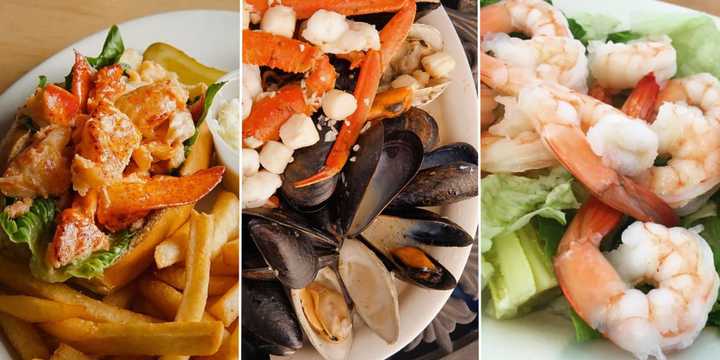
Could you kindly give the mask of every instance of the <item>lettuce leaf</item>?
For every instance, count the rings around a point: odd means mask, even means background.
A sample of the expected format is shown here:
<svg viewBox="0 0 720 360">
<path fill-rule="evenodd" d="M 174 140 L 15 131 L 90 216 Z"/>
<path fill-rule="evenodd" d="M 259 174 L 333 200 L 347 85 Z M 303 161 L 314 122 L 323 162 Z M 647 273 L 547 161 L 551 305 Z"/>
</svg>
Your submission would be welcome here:
<svg viewBox="0 0 720 360">
<path fill-rule="evenodd" d="M 126 252 L 135 233 L 125 231 L 111 236 L 111 244 L 109 249 L 98 251 L 85 258 L 78 260 L 59 269 L 48 266 L 46 259 L 46 252 L 55 227 L 54 219 L 58 211 L 54 200 L 38 198 L 34 199 L 29 211 L 16 219 L 10 218 L 6 212 L 0 213 L 0 226 L 6 234 L 9 241 L 24 249 L 29 250 L 30 266 L 31 273 L 38 278 L 50 282 L 62 282 L 74 277 L 89 279 L 99 276 L 121 256 Z"/>
<path fill-rule="evenodd" d="M 205 94 L 202 114 L 200 118 L 195 127 L 195 131 L 192 137 L 184 141 L 183 145 L 186 158 L 192 146 L 196 142 L 199 132 L 199 128 L 202 123 L 207 115 L 210 107 L 215 96 L 225 83 L 226 82 L 218 82 L 220 83 L 215 83 L 209 86 Z"/>
<path fill-rule="evenodd" d="M 527 224 L 533 217 L 538 216 L 553 219 L 562 224 L 566 224 L 565 213 L 561 210 L 570 209 L 577 209 L 579 204 L 572 190 L 572 176 L 565 170 L 561 168 L 555 168 L 548 173 L 534 178 L 507 174 L 493 174 L 481 179 L 481 225 L 483 230 L 481 234 L 481 252 L 487 252 L 492 245 L 492 240 L 497 236 L 515 231 Z"/>
</svg>

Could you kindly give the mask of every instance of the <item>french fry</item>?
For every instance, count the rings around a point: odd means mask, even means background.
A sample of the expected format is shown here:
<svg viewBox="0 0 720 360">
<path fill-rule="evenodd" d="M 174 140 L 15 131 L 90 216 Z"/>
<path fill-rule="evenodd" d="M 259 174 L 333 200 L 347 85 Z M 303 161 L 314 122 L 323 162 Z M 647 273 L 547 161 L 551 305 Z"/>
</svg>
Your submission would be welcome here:
<svg viewBox="0 0 720 360">
<path fill-rule="evenodd" d="M 159 280 L 148 277 L 139 280 L 139 290 L 143 297 L 153 304 L 164 316 L 165 319 L 174 319 L 178 311 L 182 298 L 182 293 L 171 286 Z M 217 319 L 205 312 L 202 321 L 217 321 Z"/>
<path fill-rule="evenodd" d="M 239 283 L 236 283 L 230 290 L 208 307 L 208 312 L 223 322 L 226 327 L 230 326 L 238 317 L 239 307 L 238 301 L 239 293 Z"/>
<path fill-rule="evenodd" d="M 217 197 L 210 214 L 212 215 L 215 227 L 211 249 L 214 257 L 220 250 L 220 247 L 230 239 L 238 236 L 239 222 L 239 201 L 236 195 L 230 192 L 222 191 Z M 185 260 L 187 249 L 188 236 L 183 236 L 179 231 L 175 234 L 156 247 L 155 252 L 155 261 L 158 268 L 161 269 L 183 261 Z"/>
<path fill-rule="evenodd" d="M 79 319 L 70 319 L 56 322 L 41 323 L 40 327 L 49 334 L 85 353 L 96 355 L 212 355 L 219 349 L 223 336 L 223 326 L 221 322 L 182 322 L 148 323 L 135 322 L 131 323 L 101 323 Z"/>
<path fill-rule="evenodd" d="M 125 323 L 130 322 L 156 322 L 157 319 L 113 306 L 91 298 L 63 284 L 49 283 L 34 278 L 29 272 L 26 266 L 14 262 L 4 257 L 0 256 L 0 283 L 16 291 L 23 293 L 56 301 L 62 303 L 83 306 L 87 312 L 89 318 L 96 321 Z"/>
<path fill-rule="evenodd" d="M 122 288 L 115 291 L 110 294 L 105 296 L 101 301 L 105 303 L 119 308 L 127 309 L 136 293 L 136 287 L 134 283 L 132 283 L 127 285 Z"/>
<path fill-rule="evenodd" d="M 175 288 L 182 291 L 185 287 L 186 277 L 186 273 L 184 268 L 176 265 L 171 267 L 160 270 L 155 272 L 155 276 L 159 279 Z M 208 296 L 222 295 L 235 284 L 239 281 L 236 276 L 227 276 L 211 275 L 209 280 L 208 291 Z"/>
<path fill-rule="evenodd" d="M 205 310 L 208 294 L 208 286 L 210 275 L 210 263 L 212 239 L 214 231 L 214 222 L 212 217 L 206 214 L 192 213 L 191 217 L 190 234 L 186 258 L 186 281 L 182 299 L 175 320 L 178 321 L 200 321 Z"/>
<path fill-rule="evenodd" d="M 0 311 L 11 315 L 22 320 L 30 323 L 56 321 L 77 317 L 87 318 L 88 314 L 83 306 L 79 305 L 65 304 L 50 300 L 34 297 L 22 295 L 0 295 Z"/>
<path fill-rule="evenodd" d="M 189 221 L 188 221 L 170 237 L 156 246 L 154 253 L 155 264 L 158 269 L 163 269 L 184 260 L 189 234 Z"/>
<path fill-rule="evenodd" d="M 45 359 L 49 357 L 49 350 L 46 344 L 44 343 L 40 334 L 34 326 L 30 324 L 5 313 L 0 313 L 0 326 L 10 343 L 23 360 L 41 359 Z"/>
<path fill-rule="evenodd" d="M 95 358 L 86 355 L 72 347 L 62 342 L 52 355 L 51 360 L 91 360 Z"/>
<path fill-rule="evenodd" d="M 213 258 L 211 266 L 211 273 L 215 275 L 236 275 L 238 274 L 239 260 L 239 240 L 230 241 L 222 245 L 218 254 Z"/>
<path fill-rule="evenodd" d="M 238 328 L 235 328 L 231 335 L 225 338 L 219 350 L 214 354 L 210 356 L 206 357 L 200 357 L 200 359 L 205 360 L 238 360 L 238 351 L 239 347 L 238 344 L 239 332 Z"/>
<path fill-rule="evenodd" d="M 168 317 L 163 311 L 151 302 L 149 302 L 142 298 L 136 298 L 131 305 L 133 311 L 150 316 L 155 318 L 167 320 L 172 320 L 172 316 Z"/>
</svg>

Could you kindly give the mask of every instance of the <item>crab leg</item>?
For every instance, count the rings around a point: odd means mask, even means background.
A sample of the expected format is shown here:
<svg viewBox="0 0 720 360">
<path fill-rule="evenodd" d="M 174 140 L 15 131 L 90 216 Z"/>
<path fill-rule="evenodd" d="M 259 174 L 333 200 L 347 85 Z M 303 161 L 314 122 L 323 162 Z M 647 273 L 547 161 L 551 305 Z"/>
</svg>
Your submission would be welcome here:
<svg viewBox="0 0 720 360">
<path fill-rule="evenodd" d="M 407 111 L 412 105 L 414 90 L 409 87 L 401 87 L 403 88 L 390 89 L 377 94 L 368 115 L 368 121 L 375 121 L 398 116 Z"/>
<path fill-rule="evenodd" d="M 291 84 L 283 87 L 273 96 L 269 96 L 257 101 L 253 106 L 250 114 L 242 123 L 243 131 L 242 135 L 246 146 L 252 147 L 252 142 L 275 140 L 279 138 L 279 131 L 281 127 L 293 114 L 299 113 L 312 114 L 312 108 L 306 105 L 302 89 L 297 85 Z"/>
<path fill-rule="evenodd" d="M 416 9 L 415 0 L 409 0 L 401 10 L 393 16 L 389 22 L 384 26 L 379 35 L 380 39 L 382 55 L 382 67 L 383 73 L 398 50 L 402 45 L 409 32 L 414 20 L 416 13 Z"/>
<path fill-rule="evenodd" d="M 376 50 L 372 50 L 368 52 L 361 68 L 354 94 L 357 101 L 357 109 L 344 123 L 330 153 L 327 158 L 325 164 L 318 173 L 307 178 L 299 181 L 294 184 L 297 188 L 308 186 L 328 179 L 339 173 L 349 158 L 349 154 L 352 147 L 356 142 L 365 123 L 379 85 L 381 74 L 381 54 Z"/>
<path fill-rule="evenodd" d="M 278 4 L 293 8 L 298 19 L 305 19 L 310 17 L 317 11 L 322 9 L 337 12 L 347 16 L 370 14 L 384 12 L 394 12 L 400 9 L 408 1 L 402 0 L 319 0 L 315 1 L 309 0 L 284 0 Z M 273 3 L 272 1 L 262 0 L 245 0 L 245 4 L 252 6 L 251 11 L 262 15 Z"/>
</svg>

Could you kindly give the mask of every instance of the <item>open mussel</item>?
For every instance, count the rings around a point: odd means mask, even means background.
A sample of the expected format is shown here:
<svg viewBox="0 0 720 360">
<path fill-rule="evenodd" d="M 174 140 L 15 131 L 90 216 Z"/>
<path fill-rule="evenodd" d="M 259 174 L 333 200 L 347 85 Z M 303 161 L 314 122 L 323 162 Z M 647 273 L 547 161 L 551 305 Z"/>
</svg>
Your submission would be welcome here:
<svg viewBox="0 0 720 360">
<path fill-rule="evenodd" d="M 306 212 L 315 210 L 320 207 L 331 197 L 335 190 L 337 182 L 338 175 L 324 181 L 308 186 L 299 188 L 293 185 L 295 182 L 306 178 L 320 170 L 323 166 L 328 155 L 334 143 L 332 142 L 319 141 L 314 145 L 296 150 L 293 155 L 293 162 L 288 165 L 283 175 L 283 183 L 281 189 L 281 193 L 283 197 L 291 206 L 300 211 Z M 321 139 L 324 139 L 324 133 L 321 133 Z"/>
<path fill-rule="evenodd" d="M 292 289 L 290 294 L 297 317 L 308 339 L 319 353 L 327 360 L 341 360 L 346 358 L 352 345 L 352 314 L 343 294 L 343 289 L 339 278 L 331 268 L 327 267 L 319 271 L 314 281 L 302 289 Z"/>
<path fill-rule="evenodd" d="M 424 152 L 428 152 L 436 147 L 439 139 L 439 130 L 437 122 L 430 114 L 423 110 L 416 107 L 412 107 L 401 115 L 397 117 L 383 120 L 383 124 L 386 132 L 405 130 L 413 132 L 422 142 Z"/>
<path fill-rule="evenodd" d="M 404 208 L 446 205 L 477 196 L 478 192 L 478 181 L 477 152 L 471 145 L 463 143 L 456 143 L 441 147 L 425 155 L 423 162 L 425 168 L 418 172 L 413 180 L 393 201 L 390 205 L 391 208 Z"/>
<path fill-rule="evenodd" d="M 243 277 L 247 278 L 260 279 L 276 278 L 285 285 L 291 288 L 299 289 L 304 287 L 312 281 L 320 268 L 322 257 L 318 255 L 331 255 L 338 245 L 333 237 L 314 228 L 304 219 L 297 215 L 281 209 L 256 208 L 243 210 L 244 221 L 243 228 L 249 236 L 267 266 L 265 268 L 256 266 L 249 268 L 243 267 Z M 259 262 L 256 255 L 254 262 Z"/>
<path fill-rule="evenodd" d="M 353 302 L 355 309 L 366 325 L 389 344 L 396 342 L 399 334 L 399 310 L 398 295 L 391 274 L 373 251 L 360 241 L 355 239 L 346 239 L 340 250 L 338 269 L 341 278 Z"/>
<path fill-rule="evenodd" d="M 472 245 L 473 238 L 458 225 L 429 211 L 420 209 L 408 209 L 401 211 L 388 210 L 378 217 L 363 233 L 362 239 L 377 253 L 381 255 L 386 265 L 402 279 L 425 288 L 444 290 L 455 288 L 456 279 L 440 262 L 425 251 L 426 246 L 460 247 Z"/>
<path fill-rule="evenodd" d="M 242 283 L 242 316 L 243 338 L 254 346 L 255 353 L 269 353 L 275 355 L 290 355 L 302 347 L 303 343 L 303 337 L 301 329 L 291 305 L 287 298 L 284 288 L 278 281 L 260 281 L 245 279 Z"/>
<path fill-rule="evenodd" d="M 382 123 L 378 123 L 366 131 L 360 138 L 358 142 L 359 148 L 344 169 L 342 174 L 336 201 L 342 233 L 348 238 L 357 235 L 370 223 L 415 176 L 422 160 L 423 150 L 422 143 L 414 133 L 407 131 L 394 131 L 389 133 L 385 132 Z"/>
</svg>

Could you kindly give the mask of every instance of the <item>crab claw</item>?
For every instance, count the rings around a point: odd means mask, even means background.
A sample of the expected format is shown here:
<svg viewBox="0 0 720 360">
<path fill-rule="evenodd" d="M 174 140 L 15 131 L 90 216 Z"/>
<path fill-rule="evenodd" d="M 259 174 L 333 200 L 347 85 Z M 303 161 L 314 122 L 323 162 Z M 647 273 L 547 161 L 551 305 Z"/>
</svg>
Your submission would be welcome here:
<svg viewBox="0 0 720 360">
<path fill-rule="evenodd" d="M 290 7 L 294 9 L 298 19 L 305 19 L 310 17 L 317 11 L 322 9 L 337 12 L 346 16 L 370 14 L 384 12 L 393 12 L 398 10 L 408 2 L 404 0 L 322 0 L 315 1 L 301 0 L 283 0 L 281 5 Z M 272 2 L 265 0 L 245 0 L 246 6 L 252 6 L 251 11 L 262 14 L 269 8 Z"/>
<path fill-rule="evenodd" d="M 27 101 L 26 108 L 31 118 L 41 126 L 50 124 L 54 124 L 67 127 L 73 124 L 75 116 L 80 110 L 80 104 L 76 96 L 64 89 L 54 84 L 48 84 L 43 88 L 39 88 L 33 96 Z"/>
<path fill-rule="evenodd" d="M 318 173 L 307 178 L 296 182 L 294 185 L 299 188 L 308 186 L 323 181 L 332 177 L 341 171 L 348 159 L 351 148 L 356 142 L 364 126 L 379 85 L 381 74 L 381 56 L 379 51 L 371 49 L 368 53 L 362 65 L 354 93 L 357 103 L 357 109 L 344 123 L 336 140 L 326 160 L 325 164 Z"/>
<path fill-rule="evenodd" d="M 625 114 L 651 122 L 654 118 L 655 105 L 660 89 L 659 85 L 657 83 L 653 72 L 650 72 L 639 81 L 623 105 L 621 109 Z"/>
<path fill-rule="evenodd" d="M 76 96 L 80 105 L 80 111 L 85 112 L 90 89 L 90 87 L 94 71 L 84 56 L 77 51 L 75 51 L 75 63 L 72 69 L 72 77 L 71 90 L 72 94 Z"/>
<path fill-rule="evenodd" d="M 377 94 L 368 115 L 368 121 L 375 121 L 399 116 L 411 108 L 413 99 L 414 92 L 411 87 L 402 87 L 400 88 L 390 89 Z"/>
<path fill-rule="evenodd" d="M 132 222 L 129 220 L 149 211 L 168 207 L 185 205 L 196 202 L 206 195 L 221 181 L 225 168 L 220 166 L 202 170 L 191 175 L 183 177 L 160 177 L 152 178 L 146 181 L 133 183 L 127 182 L 114 184 L 106 187 L 104 193 L 100 195 L 97 217 L 99 223 L 106 227 L 116 227 L 118 223 Z"/>
</svg>

